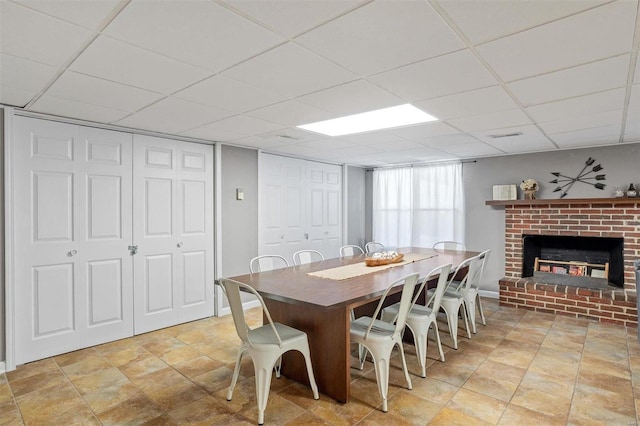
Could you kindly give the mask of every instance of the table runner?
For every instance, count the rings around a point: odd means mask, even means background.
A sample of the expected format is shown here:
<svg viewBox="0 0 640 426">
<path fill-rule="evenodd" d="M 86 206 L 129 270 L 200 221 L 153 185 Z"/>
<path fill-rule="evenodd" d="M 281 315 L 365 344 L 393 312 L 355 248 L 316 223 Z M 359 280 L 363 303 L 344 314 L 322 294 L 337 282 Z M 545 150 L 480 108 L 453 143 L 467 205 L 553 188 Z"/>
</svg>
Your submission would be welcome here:
<svg viewBox="0 0 640 426">
<path fill-rule="evenodd" d="M 341 280 L 376 272 L 382 270 L 404 265 L 410 263 L 426 259 L 436 256 L 438 254 L 405 253 L 402 263 L 401 262 L 386 265 L 367 267 L 364 261 L 354 264 L 347 265 L 309 273 L 306 275 L 335 280 Z"/>
</svg>

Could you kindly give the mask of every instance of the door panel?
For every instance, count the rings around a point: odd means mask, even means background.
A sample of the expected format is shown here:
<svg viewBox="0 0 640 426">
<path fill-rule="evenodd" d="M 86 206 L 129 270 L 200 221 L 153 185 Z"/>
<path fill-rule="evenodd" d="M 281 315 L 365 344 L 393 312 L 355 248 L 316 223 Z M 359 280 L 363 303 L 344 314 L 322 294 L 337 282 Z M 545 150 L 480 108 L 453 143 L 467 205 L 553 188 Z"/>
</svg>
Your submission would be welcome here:
<svg viewBox="0 0 640 426">
<path fill-rule="evenodd" d="M 136 135 L 134 143 L 134 239 L 139 251 L 134 257 L 135 267 L 135 334 L 141 333 L 187 321 L 213 315 L 213 150 L 211 146 L 195 144 L 146 136 Z"/>
<path fill-rule="evenodd" d="M 19 364 L 133 335 L 132 296 L 132 262 L 127 248 L 131 241 L 131 148 L 132 138 L 129 134 L 23 117 L 15 117 L 12 143 L 15 196 L 12 207 L 15 220 L 14 299 L 16 307 L 15 329 L 15 363 Z"/>
</svg>

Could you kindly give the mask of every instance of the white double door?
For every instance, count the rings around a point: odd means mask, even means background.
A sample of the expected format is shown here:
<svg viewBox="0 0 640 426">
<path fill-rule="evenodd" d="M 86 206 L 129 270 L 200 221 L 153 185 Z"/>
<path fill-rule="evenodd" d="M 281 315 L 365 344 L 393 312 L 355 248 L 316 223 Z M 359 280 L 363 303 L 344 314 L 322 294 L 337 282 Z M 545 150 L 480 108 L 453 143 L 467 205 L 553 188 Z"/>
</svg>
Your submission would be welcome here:
<svg viewBox="0 0 640 426">
<path fill-rule="evenodd" d="M 12 213 L 14 225 L 12 248 L 14 316 L 13 320 L 14 364 L 20 364 L 212 314 L 213 296 L 210 284 L 213 280 L 212 261 L 212 151 L 210 147 L 49 121 L 15 116 L 12 143 L 13 196 Z M 134 255 L 128 246 L 136 246 L 139 253 Z"/>
<path fill-rule="evenodd" d="M 259 250 L 260 254 L 281 254 L 291 263 L 293 253 L 299 250 L 308 249 L 318 250 L 327 258 L 337 257 L 342 240 L 342 170 L 340 166 L 268 154 L 262 154 L 260 158 L 260 239 Z"/>
</svg>

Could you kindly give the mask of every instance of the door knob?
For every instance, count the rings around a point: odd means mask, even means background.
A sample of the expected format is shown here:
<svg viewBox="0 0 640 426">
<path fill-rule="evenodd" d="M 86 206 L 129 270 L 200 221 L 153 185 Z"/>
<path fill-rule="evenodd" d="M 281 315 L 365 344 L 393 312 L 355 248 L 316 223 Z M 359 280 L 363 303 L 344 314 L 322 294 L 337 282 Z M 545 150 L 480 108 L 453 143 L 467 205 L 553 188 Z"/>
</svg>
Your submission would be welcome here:
<svg viewBox="0 0 640 426">
<path fill-rule="evenodd" d="M 70 257 L 75 256 L 77 254 L 77 250 L 72 250 L 70 251 L 66 254 Z"/>
<path fill-rule="evenodd" d="M 138 250 L 138 245 L 132 245 L 128 246 L 128 251 L 129 249 L 131 253 L 129 254 L 133 255 L 137 254 Z"/>
<path fill-rule="evenodd" d="M 177 245 L 178 248 L 181 248 L 183 246 L 183 242 L 178 242 Z"/>
</svg>

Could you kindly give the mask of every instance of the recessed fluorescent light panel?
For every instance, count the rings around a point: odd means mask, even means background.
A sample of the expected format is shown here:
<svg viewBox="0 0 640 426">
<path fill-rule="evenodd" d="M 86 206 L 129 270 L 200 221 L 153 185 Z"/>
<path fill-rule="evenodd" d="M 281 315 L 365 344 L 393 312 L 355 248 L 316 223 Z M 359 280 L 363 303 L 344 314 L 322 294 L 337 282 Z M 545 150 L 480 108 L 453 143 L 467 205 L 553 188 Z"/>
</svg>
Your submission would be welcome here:
<svg viewBox="0 0 640 426">
<path fill-rule="evenodd" d="M 331 136 L 339 136 L 404 126 L 418 124 L 433 121 L 437 121 L 438 119 L 409 104 L 396 106 L 338 118 L 304 125 L 296 127 L 306 130 Z"/>
</svg>

